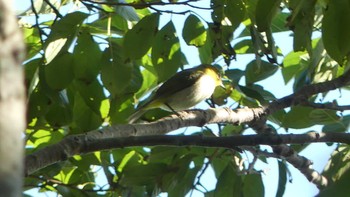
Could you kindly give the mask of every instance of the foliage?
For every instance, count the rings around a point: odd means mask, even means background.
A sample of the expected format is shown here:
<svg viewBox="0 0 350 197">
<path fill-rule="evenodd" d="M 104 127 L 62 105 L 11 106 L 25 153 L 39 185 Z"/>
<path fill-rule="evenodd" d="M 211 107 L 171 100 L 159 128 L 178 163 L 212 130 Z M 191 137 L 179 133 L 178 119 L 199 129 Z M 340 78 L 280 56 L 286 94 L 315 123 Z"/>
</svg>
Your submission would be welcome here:
<svg viewBox="0 0 350 197">
<path fill-rule="evenodd" d="M 166 3 L 159 1 L 130 1 L 132 6 L 117 5 L 116 1 L 96 2 L 87 0 L 71 1 L 36 0 L 34 6 L 19 17 L 27 48 L 27 56 L 24 64 L 28 98 L 28 126 L 26 132 L 26 150 L 28 154 L 62 140 L 65 136 L 83 133 L 105 126 L 125 123 L 137 103 L 159 84 L 163 82 L 187 64 L 185 45 L 198 52 L 201 63 L 218 64 L 223 69 L 226 91 L 216 91 L 210 104 L 231 104 L 235 107 L 255 107 L 267 104 L 276 98 L 275 93 L 265 89 L 260 82 L 281 72 L 285 83 L 292 83 L 294 92 L 306 85 L 328 81 L 342 75 L 349 67 L 349 19 L 350 8 L 348 0 L 326 1 L 304 0 L 211 0 L 209 9 L 201 7 L 200 1 L 192 0 Z M 78 155 L 38 171 L 25 179 L 25 189 L 40 188 L 40 192 L 53 191 L 65 196 L 99 196 L 136 196 L 157 195 L 161 192 L 167 192 L 169 196 L 183 196 L 196 190 L 208 196 L 263 196 L 264 188 L 260 172 L 252 167 L 240 163 L 245 156 L 234 151 L 218 148 L 192 147 L 182 148 L 156 147 L 138 147 L 96 152 L 92 154 Z M 321 109 L 310 106 L 299 105 L 275 113 L 268 117 L 272 127 L 282 130 L 292 128 L 300 129 L 320 125 L 324 132 L 347 132 L 349 124 L 349 116 L 330 109 Z M 343 183 L 349 173 L 347 166 L 340 156 L 350 154 L 347 147 L 332 156 L 330 168 L 326 172 L 332 176 L 333 189 L 328 190 L 333 193 L 349 191 Z M 290 32 L 293 37 L 293 51 L 287 54 L 279 48 L 273 37 L 280 32 Z M 203 187 L 201 182 L 202 174 L 209 168 L 213 169 L 217 183 L 215 189 L 210 191 Z M 220 135 L 242 134 L 249 128 L 242 125 L 219 125 Z M 277 195 L 282 197 L 286 182 L 287 166 L 280 160 L 279 165 L 280 176 Z M 243 57 L 243 53 L 255 56 L 246 66 L 237 66 L 233 60 Z M 144 115 L 145 120 L 165 114 L 160 110 L 154 110 Z M 311 97 L 307 102 L 315 103 L 327 97 L 328 92 Z M 176 14 L 185 14 L 185 21 L 175 23 Z M 211 11 L 211 18 L 200 17 L 202 11 Z M 130 14 L 135 10 L 140 21 L 130 19 Z M 187 8 L 179 13 L 172 8 L 181 5 Z M 108 185 L 100 185 L 101 176 L 106 177 Z M 253 155 L 260 160 L 267 160 L 265 155 Z M 203 136 L 218 132 L 203 130 Z M 26 15 L 34 15 L 34 20 Z M 176 25 L 184 25 L 182 30 Z M 168 19 L 169 11 L 173 18 Z M 334 190 L 340 186 L 343 190 Z"/>
</svg>

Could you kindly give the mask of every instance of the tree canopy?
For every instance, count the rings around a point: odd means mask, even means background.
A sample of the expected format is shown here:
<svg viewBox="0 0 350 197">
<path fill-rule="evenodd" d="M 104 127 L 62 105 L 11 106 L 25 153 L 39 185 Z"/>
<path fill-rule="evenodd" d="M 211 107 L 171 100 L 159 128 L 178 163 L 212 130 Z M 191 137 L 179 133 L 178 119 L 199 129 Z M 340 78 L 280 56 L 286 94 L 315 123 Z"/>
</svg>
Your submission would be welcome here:
<svg viewBox="0 0 350 197">
<path fill-rule="evenodd" d="M 268 157 L 278 160 L 278 182 L 276 196 L 283 196 L 288 179 L 290 168 L 296 168 L 311 182 L 320 188 L 320 196 L 349 194 L 350 190 L 346 183 L 350 174 L 348 160 L 350 137 L 348 133 L 350 104 L 338 101 L 347 93 L 350 80 L 350 0 L 210 0 L 159 1 L 155 0 L 100 1 L 96 0 L 30 0 L 31 8 L 18 15 L 20 27 L 23 31 L 27 53 L 23 64 L 27 97 L 27 127 L 25 131 L 25 170 L 24 191 L 37 187 L 41 193 L 51 191 L 64 196 L 156 196 L 164 192 L 169 196 L 190 196 L 195 192 L 208 196 L 263 196 L 265 191 L 273 186 L 263 184 L 262 172 L 256 168 L 257 161 L 266 162 Z M 225 88 L 217 88 L 212 97 L 203 104 L 206 110 L 189 110 L 174 114 L 158 109 L 148 111 L 137 124 L 128 124 L 127 119 L 150 92 L 181 69 L 193 67 L 191 56 L 195 56 L 201 64 L 212 64 L 221 70 Z M 328 143 L 334 150 L 325 169 L 318 173 L 311 165 L 316 162 L 298 154 L 311 144 L 317 142 Z M 264 87 L 262 81 L 273 78 L 275 84 L 292 84 L 292 94 L 276 97 L 281 90 Z M 279 33 L 288 33 L 293 40 L 293 51 L 283 51 L 279 46 L 287 44 L 274 39 Z M 209 169 L 213 170 L 214 189 L 207 189 L 203 183 L 203 176 Z M 175 135 L 165 135 L 172 131 L 191 126 L 191 133 L 181 132 Z M 239 59 L 249 59 L 247 65 L 237 65 Z M 292 134 L 297 129 L 302 129 L 302 134 Z M 261 145 L 268 145 L 272 148 L 267 150 Z M 281 80 L 275 80 L 277 75 L 282 76 Z"/>
</svg>

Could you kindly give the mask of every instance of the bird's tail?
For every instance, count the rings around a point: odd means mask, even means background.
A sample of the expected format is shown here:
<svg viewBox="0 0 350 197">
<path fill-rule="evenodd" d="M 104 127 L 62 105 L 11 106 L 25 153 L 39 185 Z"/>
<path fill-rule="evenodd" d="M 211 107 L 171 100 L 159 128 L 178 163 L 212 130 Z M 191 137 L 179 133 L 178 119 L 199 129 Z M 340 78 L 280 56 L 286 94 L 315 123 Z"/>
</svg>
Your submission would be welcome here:
<svg viewBox="0 0 350 197">
<path fill-rule="evenodd" d="M 131 114 L 127 120 L 129 124 L 131 124 L 138 120 L 147 110 L 142 108 L 141 108 L 137 110 L 132 114 Z"/>
</svg>

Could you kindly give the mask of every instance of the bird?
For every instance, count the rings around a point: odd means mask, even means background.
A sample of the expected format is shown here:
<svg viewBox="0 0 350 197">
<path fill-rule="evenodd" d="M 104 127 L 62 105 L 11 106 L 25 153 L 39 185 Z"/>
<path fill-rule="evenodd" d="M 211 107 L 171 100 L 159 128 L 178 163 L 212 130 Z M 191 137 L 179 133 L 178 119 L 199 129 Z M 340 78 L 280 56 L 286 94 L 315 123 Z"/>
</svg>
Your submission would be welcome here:
<svg viewBox="0 0 350 197">
<path fill-rule="evenodd" d="M 188 69 L 183 70 L 177 73 L 164 82 L 155 92 L 147 102 L 142 105 L 137 107 L 135 112 L 128 118 L 129 124 L 133 123 L 137 120 L 147 111 L 151 109 L 157 108 L 161 108 L 167 111 L 175 112 L 191 108 L 207 98 L 211 97 L 214 91 L 217 86 L 223 86 L 222 83 L 221 76 L 217 68 L 209 64 L 201 64 L 201 65 Z"/>
</svg>

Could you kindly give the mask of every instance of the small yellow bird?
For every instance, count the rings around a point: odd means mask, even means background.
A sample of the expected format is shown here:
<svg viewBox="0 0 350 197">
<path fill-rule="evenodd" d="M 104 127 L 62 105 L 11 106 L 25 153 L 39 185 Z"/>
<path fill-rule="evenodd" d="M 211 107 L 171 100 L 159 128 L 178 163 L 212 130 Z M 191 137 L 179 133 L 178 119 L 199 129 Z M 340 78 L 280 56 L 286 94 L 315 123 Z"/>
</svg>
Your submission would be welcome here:
<svg viewBox="0 0 350 197">
<path fill-rule="evenodd" d="M 213 93 L 216 87 L 222 85 L 221 77 L 219 73 L 218 69 L 211 65 L 203 64 L 196 67 L 184 70 L 177 73 L 169 79 L 162 84 L 150 100 L 141 106 L 139 106 L 136 110 L 128 119 L 128 123 L 133 123 L 140 117 L 148 110 L 155 108 L 161 108 L 168 111 L 179 111 L 191 108 L 202 101 L 210 97 Z"/>
</svg>

